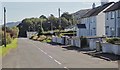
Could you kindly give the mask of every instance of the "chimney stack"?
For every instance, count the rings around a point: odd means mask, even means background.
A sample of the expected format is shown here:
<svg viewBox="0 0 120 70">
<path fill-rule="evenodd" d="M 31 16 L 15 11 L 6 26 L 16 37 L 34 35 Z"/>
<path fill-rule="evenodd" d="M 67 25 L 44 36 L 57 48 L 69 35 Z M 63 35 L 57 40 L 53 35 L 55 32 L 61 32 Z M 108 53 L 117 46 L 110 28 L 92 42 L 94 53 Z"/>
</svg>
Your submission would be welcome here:
<svg viewBox="0 0 120 70">
<path fill-rule="evenodd" d="M 96 3 L 93 3 L 92 8 L 94 9 L 96 5 L 94 4 Z"/>
</svg>

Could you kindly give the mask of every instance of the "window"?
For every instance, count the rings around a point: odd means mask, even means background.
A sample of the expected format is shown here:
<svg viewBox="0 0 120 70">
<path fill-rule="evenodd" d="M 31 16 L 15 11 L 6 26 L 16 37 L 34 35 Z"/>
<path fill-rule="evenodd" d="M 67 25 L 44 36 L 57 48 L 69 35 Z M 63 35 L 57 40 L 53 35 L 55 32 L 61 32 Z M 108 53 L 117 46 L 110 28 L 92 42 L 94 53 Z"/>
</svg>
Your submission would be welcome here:
<svg viewBox="0 0 120 70">
<path fill-rule="evenodd" d="M 118 29 L 118 37 L 120 37 L 120 26 Z"/>
<path fill-rule="evenodd" d="M 110 28 L 112 38 L 114 35 L 115 37 L 115 28 L 113 27 Z"/>
<path fill-rule="evenodd" d="M 109 26 L 106 26 L 106 35 L 108 35 L 109 30 Z"/>
<path fill-rule="evenodd" d="M 106 17 L 108 21 L 109 16 L 109 12 L 105 14 L 107 15 L 106 16 Z"/>
<path fill-rule="evenodd" d="M 120 18 L 120 10 L 118 10 L 118 18 Z"/>
<path fill-rule="evenodd" d="M 111 19 L 114 19 L 115 17 L 115 16 L 114 12 L 111 12 Z"/>
</svg>

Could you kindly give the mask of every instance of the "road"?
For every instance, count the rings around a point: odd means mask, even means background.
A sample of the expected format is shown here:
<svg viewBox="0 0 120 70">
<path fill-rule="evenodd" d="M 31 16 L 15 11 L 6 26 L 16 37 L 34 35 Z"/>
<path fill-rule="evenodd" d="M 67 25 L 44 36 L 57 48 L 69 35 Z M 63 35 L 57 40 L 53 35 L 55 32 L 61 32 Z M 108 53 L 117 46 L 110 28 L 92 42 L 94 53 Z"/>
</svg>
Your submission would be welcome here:
<svg viewBox="0 0 120 70">
<path fill-rule="evenodd" d="M 2 67 L 5 68 L 63 68 L 67 69 L 72 68 L 118 68 L 118 63 L 116 62 L 107 61 L 99 58 L 92 57 L 88 55 L 84 54 L 80 52 L 78 52 L 74 50 L 68 50 L 64 48 L 60 48 L 62 47 L 55 45 L 57 46 L 50 45 L 45 43 L 37 42 L 39 41 L 34 41 L 24 38 L 19 38 L 18 44 L 18 48 L 16 49 L 11 50 L 11 52 L 9 52 L 9 54 L 4 57 L 3 56 L 2 63 Z"/>
</svg>

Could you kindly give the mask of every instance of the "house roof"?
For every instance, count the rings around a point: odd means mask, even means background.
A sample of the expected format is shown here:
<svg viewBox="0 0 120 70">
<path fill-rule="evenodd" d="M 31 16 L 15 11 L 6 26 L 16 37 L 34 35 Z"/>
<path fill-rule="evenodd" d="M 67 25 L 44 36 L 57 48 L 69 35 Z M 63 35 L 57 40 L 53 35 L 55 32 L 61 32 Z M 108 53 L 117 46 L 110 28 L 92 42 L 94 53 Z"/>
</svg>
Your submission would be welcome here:
<svg viewBox="0 0 120 70">
<path fill-rule="evenodd" d="M 120 10 L 120 1 L 118 2 L 117 2 L 112 6 L 105 11 L 103 12 L 115 11 L 116 10 Z"/>
<path fill-rule="evenodd" d="M 77 24 L 77 27 L 80 28 L 86 28 L 86 25 L 84 24 Z"/>
<path fill-rule="evenodd" d="M 87 12 L 91 10 L 92 9 L 84 9 L 80 10 L 72 14 L 75 15 L 76 17 L 76 15 L 80 17 L 80 18 L 84 16 Z"/>
<path fill-rule="evenodd" d="M 98 15 L 98 14 L 106 8 L 113 3 L 115 2 L 110 2 L 101 6 L 99 6 L 95 8 L 92 9 L 85 14 L 82 18 L 84 18 L 94 16 Z"/>
</svg>

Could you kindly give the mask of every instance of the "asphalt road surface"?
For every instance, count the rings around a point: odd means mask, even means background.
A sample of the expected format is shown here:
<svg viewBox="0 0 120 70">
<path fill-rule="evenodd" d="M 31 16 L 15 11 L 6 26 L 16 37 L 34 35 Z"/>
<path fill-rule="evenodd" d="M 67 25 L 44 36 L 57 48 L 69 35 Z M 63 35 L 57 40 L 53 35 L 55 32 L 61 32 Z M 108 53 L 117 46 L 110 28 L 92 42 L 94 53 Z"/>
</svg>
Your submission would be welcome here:
<svg viewBox="0 0 120 70">
<path fill-rule="evenodd" d="M 74 50 L 68 50 L 64 48 L 59 47 L 61 46 L 53 45 L 55 46 L 44 43 L 42 43 L 37 41 L 33 41 L 25 38 L 19 38 L 18 44 L 18 48 L 16 49 L 11 50 L 9 53 L 9 54 L 2 58 L 2 67 L 5 68 L 63 68 L 67 69 L 72 68 L 118 68 L 118 63 L 116 62 L 107 61 L 99 58 L 92 57 L 88 55 L 84 54 L 80 52 L 78 52 Z"/>
</svg>

